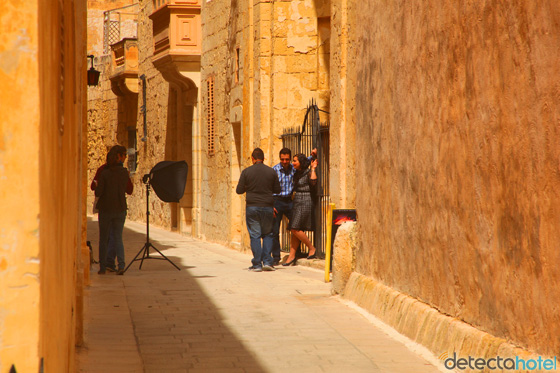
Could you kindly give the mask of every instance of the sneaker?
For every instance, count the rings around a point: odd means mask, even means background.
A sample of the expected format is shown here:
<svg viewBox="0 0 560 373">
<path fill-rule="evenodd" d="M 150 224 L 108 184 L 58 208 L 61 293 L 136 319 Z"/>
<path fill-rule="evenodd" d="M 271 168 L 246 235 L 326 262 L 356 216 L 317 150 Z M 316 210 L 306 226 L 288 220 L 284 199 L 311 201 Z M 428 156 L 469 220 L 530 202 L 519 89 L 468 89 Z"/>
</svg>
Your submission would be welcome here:
<svg viewBox="0 0 560 373">
<path fill-rule="evenodd" d="M 124 269 L 117 269 L 119 270 L 115 273 L 118 275 L 124 275 Z"/>
<path fill-rule="evenodd" d="M 273 266 L 269 265 L 264 265 L 263 267 L 263 271 L 274 271 L 276 270 Z"/>
<path fill-rule="evenodd" d="M 256 272 L 262 272 L 263 270 L 263 268 L 262 267 L 258 267 L 252 266 L 248 268 L 249 271 Z"/>
</svg>

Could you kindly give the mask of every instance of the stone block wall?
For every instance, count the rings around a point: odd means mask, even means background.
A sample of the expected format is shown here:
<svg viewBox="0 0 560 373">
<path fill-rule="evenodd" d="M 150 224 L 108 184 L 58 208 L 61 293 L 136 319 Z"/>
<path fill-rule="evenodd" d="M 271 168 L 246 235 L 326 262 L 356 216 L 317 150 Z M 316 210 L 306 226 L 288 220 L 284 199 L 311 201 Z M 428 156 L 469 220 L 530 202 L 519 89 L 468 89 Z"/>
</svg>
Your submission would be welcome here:
<svg viewBox="0 0 560 373">
<path fill-rule="evenodd" d="M 212 1 L 203 3 L 201 12 L 202 20 L 201 88 L 202 99 L 201 116 L 201 133 L 203 137 L 201 197 L 201 234 L 206 239 L 227 244 L 234 242 L 239 245 L 242 241 L 241 218 L 241 198 L 235 192 L 244 152 L 241 148 L 242 124 L 245 119 L 243 115 L 243 88 L 245 67 L 242 53 L 246 49 L 243 39 L 244 25 L 242 21 L 246 10 L 246 3 L 242 1 Z M 209 111 L 213 111 L 214 129 L 214 138 L 209 137 Z M 214 152 L 208 148 L 213 140 Z M 208 99 L 211 94 L 214 100 Z"/>
<path fill-rule="evenodd" d="M 75 371 L 75 345 L 81 342 L 82 304 L 85 250 L 83 218 L 84 179 L 82 137 L 85 130 L 85 90 L 86 82 L 85 35 L 86 3 L 82 0 L 60 2 L 53 1 L 1 3 L 2 21 L 0 43 L 0 106 L 2 133 L 0 144 L 0 204 L 3 208 L 0 235 L 0 371 L 34 372 L 39 371 L 67 372 Z"/>
<path fill-rule="evenodd" d="M 2 139 L 0 143 L 0 200 L 4 213 L 0 215 L 0 310 L 0 371 L 9 371 L 13 363 L 20 371 L 38 371 L 40 359 L 38 351 L 39 342 L 40 288 L 40 277 L 39 205 L 39 128 L 40 122 L 39 63 L 37 59 L 38 39 L 38 3 L 23 3 L 18 7 L 1 4 L 0 9 L 4 17 L 0 42 L 0 53 L 4 56 L 14 56 L 11 62 L 4 57 L 0 66 L 0 109 Z"/>
<path fill-rule="evenodd" d="M 134 185 L 133 195 L 127 196 L 128 212 L 128 220 L 146 221 L 146 195 L 142 177 L 158 162 L 170 159 L 170 151 L 166 148 L 170 87 L 151 61 L 153 50 L 152 24 L 149 16 L 152 12 L 152 1 L 145 1 L 138 5 L 137 28 L 139 56 L 139 76 L 145 73 L 147 85 L 146 109 L 147 121 L 146 141 L 141 141 L 144 136 L 143 117 L 140 108 L 142 104 L 142 86 L 139 78 L 138 98 L 117 97 L 111 89 L 111 66 L 110 55 L 102 55 L 96 59 L 95 68 L 101 71 L 99 87 L 88 87 L 88 184 L 93 179 L 96 169 L 104 163 L 108 149 L 116 143 L 128 147 L 129 140 L 125 120 L 126 112 L 134 112 L 137 118 L 136 129 L 137 157 L 138 169 L 130 175 Z M 155 225 L 171 229 L 171 213 L 172 205 L 163 202 L 152 192 L 150 196 L 150 222 Z M 132 3 L 124 0 L 120 2 L 110 1 L 97 1 L 88 11 L 89 17 L 95 20 L 94 26 L 105 11 L 128 5 Z M 103 31 L 102 26 L 88 32 L 88 54 L 102 47 L 102 37 Z M 88 211 L 91 212 L 94 196 L 93 192 L 88 189 Z M 124 31 L 133 35 L 135 24 L 128 24 Z"/>
<path fill-rule="evenodd" d="M 331 18 L 330 97 L 330 157 L 331 163 L 329 167 L 330 175 L 330 193 L 331 201 L 339 208 L 355 208 L 356 184 L 356 158 L 363 156 L 356 153 L 355 109 L 355 99 L 357 94 L 356 89 L 358 79 L 356 65 L 357 59 L 359 59 L 356 40 L 355 7 L 355 0 L 331 0 Z"/>
<path fill-rule="evenodd" d="M 250 152 L 259 145 L 265 151 L 266 163 L 272 166 L 278 162 L 278 152 L 282 146 L 280 137 L 286 127 L 300 126 L 303 122 L 306 108 L 312 98 L 317 99 L 322 109 L 328 110 L 330 99 L 329 91 L 330 69 L 330 1 L 295 1 L 263 2 L 214 0 L 202 3 L 202 49 L 200 82 L 200 104 L 194 115 L 197 119 L 194 137 L 202 136 L 200 147 L 193 148 L 193 155 L 201 165 L 196 172 L 195 210 L 200 217 L 196 233 L 199 237 L 233 246 L 248 246 L 244 224 L 244 198 L 235 194 L 235 187 L 242 169 L 250 165 Z M 142 114 L 139 107 L 136 130 L 138 149 L 138 169 L 133 178 L 135 189 L 133 196 L 128 198 L 130 220 L 145 220 L 145 201 L 141 176 L 160 160 L 172 159 L 173 147 L 170 143 L 177 126 L 173 123 L 176 88 L 165 81 L 151 61 L 153 50 L 152 22 L 149 17 L 153 10 L 151 1 L 141 1 L 138 8 L 139 75 L 145 74 L 148 87 L 147 96 L 147 137 L 143 142 Z M 97 60 L 100 69 L 104 69 L 100 88 L 89 88 L 89 181 L 93 176 L 96 168 L 103 163 L 107 147 L 116 142 L 126 145 L 128 133 L 123 133 L 119 113 L 129 104 L 111 93 L 108 79 L 110 72 L 104 56 Z M 151 205 L 152 223 L 171 229 L 173 218 L 172 207 L 153 198 Z M 208 152 L 208 141 L 209 79 L 213 83 L 214 151 Z M 115 4 L 108 1 L 97 3 L 92 9 L 98 16 Z M 94 50 L 100 39 L 94 36 L 88 47 Z M 142 90 L 139 86 L 138 107 L 142 101 Z M 88 206 L 92 203 L 94 194 L 90 192 Z"/>
<path fill-rule="evenodd" d="M 357 256 L 357 271 L 486 332 L 542 354 L 557 354 L 560 349 L 560 325 L 558 312 L 560 295 L 559 240 L 560 204 L 558 200 L 560 143 L 558 91 L 560 4 L 553 2 L 436 1 L 427 3 L 405 2 L 382 3 L 360 1 L 356 6 L 356 27 L 359 55 L 357 59 L 356 132 L 357 167 L 356 200 L 362 249 Z"/>
</svg>

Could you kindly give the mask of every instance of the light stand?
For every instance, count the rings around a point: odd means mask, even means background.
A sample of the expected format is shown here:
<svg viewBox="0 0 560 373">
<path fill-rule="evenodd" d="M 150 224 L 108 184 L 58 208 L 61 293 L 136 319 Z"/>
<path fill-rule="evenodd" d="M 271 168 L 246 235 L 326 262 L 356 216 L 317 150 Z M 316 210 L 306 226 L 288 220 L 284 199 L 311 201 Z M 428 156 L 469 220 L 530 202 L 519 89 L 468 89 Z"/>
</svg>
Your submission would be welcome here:
<svg viewBox="0 0 560 373">
<path fill-rule="evenodd" d="M 149 207 L 149 203 L 150 185 L 149 181 L 150 177 L 148 173 L 143 177 L 143 181 L 146 187 L 146 242 L 140 251 L 136 255 L 134 258 L 125 269 L 124 272 L 126 272 L 133 262 L 138 260 L 141 261 L 139 268 L 140 270 L 142 267 L 144 259 L 149 259 L 166 260 L 179 270 L 181 269 L 176 265 L 152 244 L 151 243 L 149 237 L 149 214 L 150 216 Z M 150 247 L 159 253 L 162 257 L 154 257 L 149 255 L 149 251 Z M 142 252 L 142 257 L 138 259 L 138 257 Z"/>
</svg>

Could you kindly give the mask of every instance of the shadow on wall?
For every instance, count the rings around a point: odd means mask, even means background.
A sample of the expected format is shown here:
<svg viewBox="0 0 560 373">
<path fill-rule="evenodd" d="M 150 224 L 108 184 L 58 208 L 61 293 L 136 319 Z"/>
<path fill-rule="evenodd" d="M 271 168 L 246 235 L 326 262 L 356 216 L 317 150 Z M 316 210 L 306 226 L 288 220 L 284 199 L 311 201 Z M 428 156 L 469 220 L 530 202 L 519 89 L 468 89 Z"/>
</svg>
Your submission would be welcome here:
<svg viewBox="0 0 560 373">
<path fill-rule="evenodd" d="M 150 231 L 150 242 L 182 270 L 179 271 L 165 260 L 144 260 L 142 271 L 138 269 L 140 261 L 133 263 L 124 276 L 115 276 L 123 281 L 114 281 L 111 274 L 100 276 L 96 274 L 98 266 L 93 267 L 92 276 L 99 276 L 92 281 L 92 288 L 105 285 L 105 280 L 109 280 L 114 288 L 124 286 L 131 318 L 134 324 L 134 334 L 145 371 L 163 371 L 172 367 L 204 371 L 236 369 L 241 371 L 264 372 L 265 370 L 224 322 L 222 315 L 197 282 L 197 278 L 207 278 L 215 276 L 192 276 L 187 269 L 192 268 L 181 264 L 181 258 L 168 254 L 171 250 L 179 248 L 154 239 Z M 94 332 L 104 330 L 103 341 L 118 341 L 121 337 L 110 319 L 89 317 L 85 321 L 85 328 Z M 147 240 L 145 234 L 125 228 L 123 233 L 127 266 Z M 81 357 L 80 371 L 92 371 L 99 367 L 99 361 L 93 357 L 100 355 L 107 346 L 100 346 L 86 336 L 87 358 Z M 98 221 L 88 217 L 88 239 L 92 242 L 94 258 L 98 260 Z M 112 360 L 110 369 L 117 369 L 118 361 Z M 103 299 L 111 291 L 98 292 Z M 108 312 L 115 306 L 107 302 Z M 160 256 L 151 250 L 151 255 Z M 97 299 L 92 299 L 88 302 L 92 304 Z"/>
</svg>

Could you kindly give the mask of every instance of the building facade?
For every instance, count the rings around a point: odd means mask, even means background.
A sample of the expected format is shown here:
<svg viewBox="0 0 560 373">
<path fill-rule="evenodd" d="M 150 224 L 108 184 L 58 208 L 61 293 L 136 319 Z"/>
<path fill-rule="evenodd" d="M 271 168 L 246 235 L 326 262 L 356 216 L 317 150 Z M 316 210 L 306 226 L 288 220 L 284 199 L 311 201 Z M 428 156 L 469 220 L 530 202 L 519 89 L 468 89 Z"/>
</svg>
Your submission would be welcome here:
<svg viewBox="0 0 560 373">
<path fill-rule="evenodd" d="M 428 3 L 402 2 L 387 3 L 361 2 L 356 4 L 356 44 L 361 53 L 356 62 L 357 75 L 356 118 L 357 188 L 356 205 L 358 210 L 361 247 L 356 259 L 357 272 L 414 299 L 443 315 L 449 315 L 453 321 L 437 324 L 430 321 L 432 312 L 413 314 L 394 323 L 400 326 L 413 319 L 419 325 L 409 331 L 412 338 L 432 347 L 442 341 L 453 352 L 492 357 L 507 352 L 500 349 L 504 342 L 552 357 L 560 351 L 558 307 L 560 273 L 558 269 L 559 175 L 558 118 L 560 107 L 555 99 L 558 85 L 558 34 L 560 7 L 555 3 L 437 1 Z M 397 297 L 389 296 L 386 304 L 398 303 Z M 465 332 L 469 327 L 486 333 Z"/>
<path fill-rule="evenodd" d="M 557 6 L 549 1 L 544 8 L 529 4 L 510 4 L 447 2 L 425 4 L 358 2 L 349 0 L 265 1 L 222 0 L 196 1 L 146 0 L 138 2 L 92 2 L 106 11 L 133 5 L 137 7 L 137 34 L 116 42 L 96 60 L 104 73 L 99 88 L 90 88 L 88 116 L 89 181 L 103 160 L 108 146 L 118 142 L 128 147 L 136 159 L 133 176 L 136 186 L 128 214 L 133 220 L 145 221 L 145 198 L 141 178 L 160 160 L 186 160 L 190 167 L 185 196 L 178 204 L 165 204 L 155 199 L 151 203 L 153 221 L 158 225 L 237 248 L 249 248 L 244 222 L 244 199 L 234 193 L 241 170 L 250 164 L 251 150 L 258 146 L 265 151 L 265 164 L 276 164 L 284 130 L 301 124 L 311 98 L 330 116 L 330 198 L 339 208 L 357 208 L 359 249 L 356 253 L 355 273 L 390 289 L 387 296 L 365 292 L 363 302 L 379 302 L 378 311 L 402 298 L 413 299 L 425 311 L 411 311 L 407 318 L 394 317 L 394 324 L 410 322 L 410 334 L 438 354 L 446 343 L 453 348 L 492 357 L 505 343 L 545 355 L 558 352 L 557 284 L 555 234 L 558 207 L 555 198 L 558 168 L 555 92 Z M 427 314 L 449 317 L 445 323 L 431 321 Z"/>
<path fill-rule="evenodd" d="M 0 42 L 0 125 L 2 137 L 0 141 L 0 204 L 2 208 L 0 241 L 0 371 L 36 372 L 41 371 L 66 372 L 75 371 L 75 346 L 82 343 L 82 307 L 83 287 L 89 279 L 89 256 L 86 244 L 85 217 L 85 186 L 86 166 L 85 160 L 86 68 L 85 47 L 86 2 L 82 1 L 41 0 L 29 2 L 5 2 L 0 5 L 2 20 Z"/>
<path fill-rule="evenodd" d="M 248 249 L 244 217 L 244 198 L 234 192 L 242 168 L 250 164 L 250 155 L 255 146 L 265 150 L 265 163 L 272 165 L 278 162 L 278 153 L 282 146 L 282 134 L 289 128 L 302 125 L 308 103 L 313 99 L 323 111 L 329 112 L 331 104 L 330 80 L 342 91 L 335 101 L 348 100 L 345 76 L 346 53 L 331 55 L 331 28 L 342 34 L 340 25 L 331 20 L 331 1 L 290 1 L 276 2 L 228 1 L 154 1 L 92 2 L 88 12 L 90 24 L 97 24 L 88 37 L 88 53 L 104 53 L 95 57 L 96 64 L 103 73 L 98 88 L 90 88 L 88 116 L 89 136 L 89 179 L 103 162 L 108 147 L 117 142 L 127 146 L 136 159 L 132 176 L 137 187 L 129 203 L 129 218 L 141 221 L 145 220 L 145 195 L 141 179 L 157 163 L 164 160 L 186 160 L 189 166 L 185 195 L 179 203 L 165 204 L 155 198 L 150 203 L 151 221 L 160 226 L 241 249 Z M 104 51 L 100 44 L 105 40 L 108 27 L 100 24 L 98 19 L 112 19 L 107 14 L 128 13 L 136 10 L 137 32 L 132 37 L 117 41 Z M 353 161 L 349 162 L 345 144 L 338 143 L 334 150 L 345 156 L 341 166 L 333 171 L 344 184 L 339 205 L 353 207 Z M 333 125 L 336 131 L 353 139 L 353 132 L 342 125 Z M 331 73 L 331 64 L 338 69 Z"/>
</svg>

